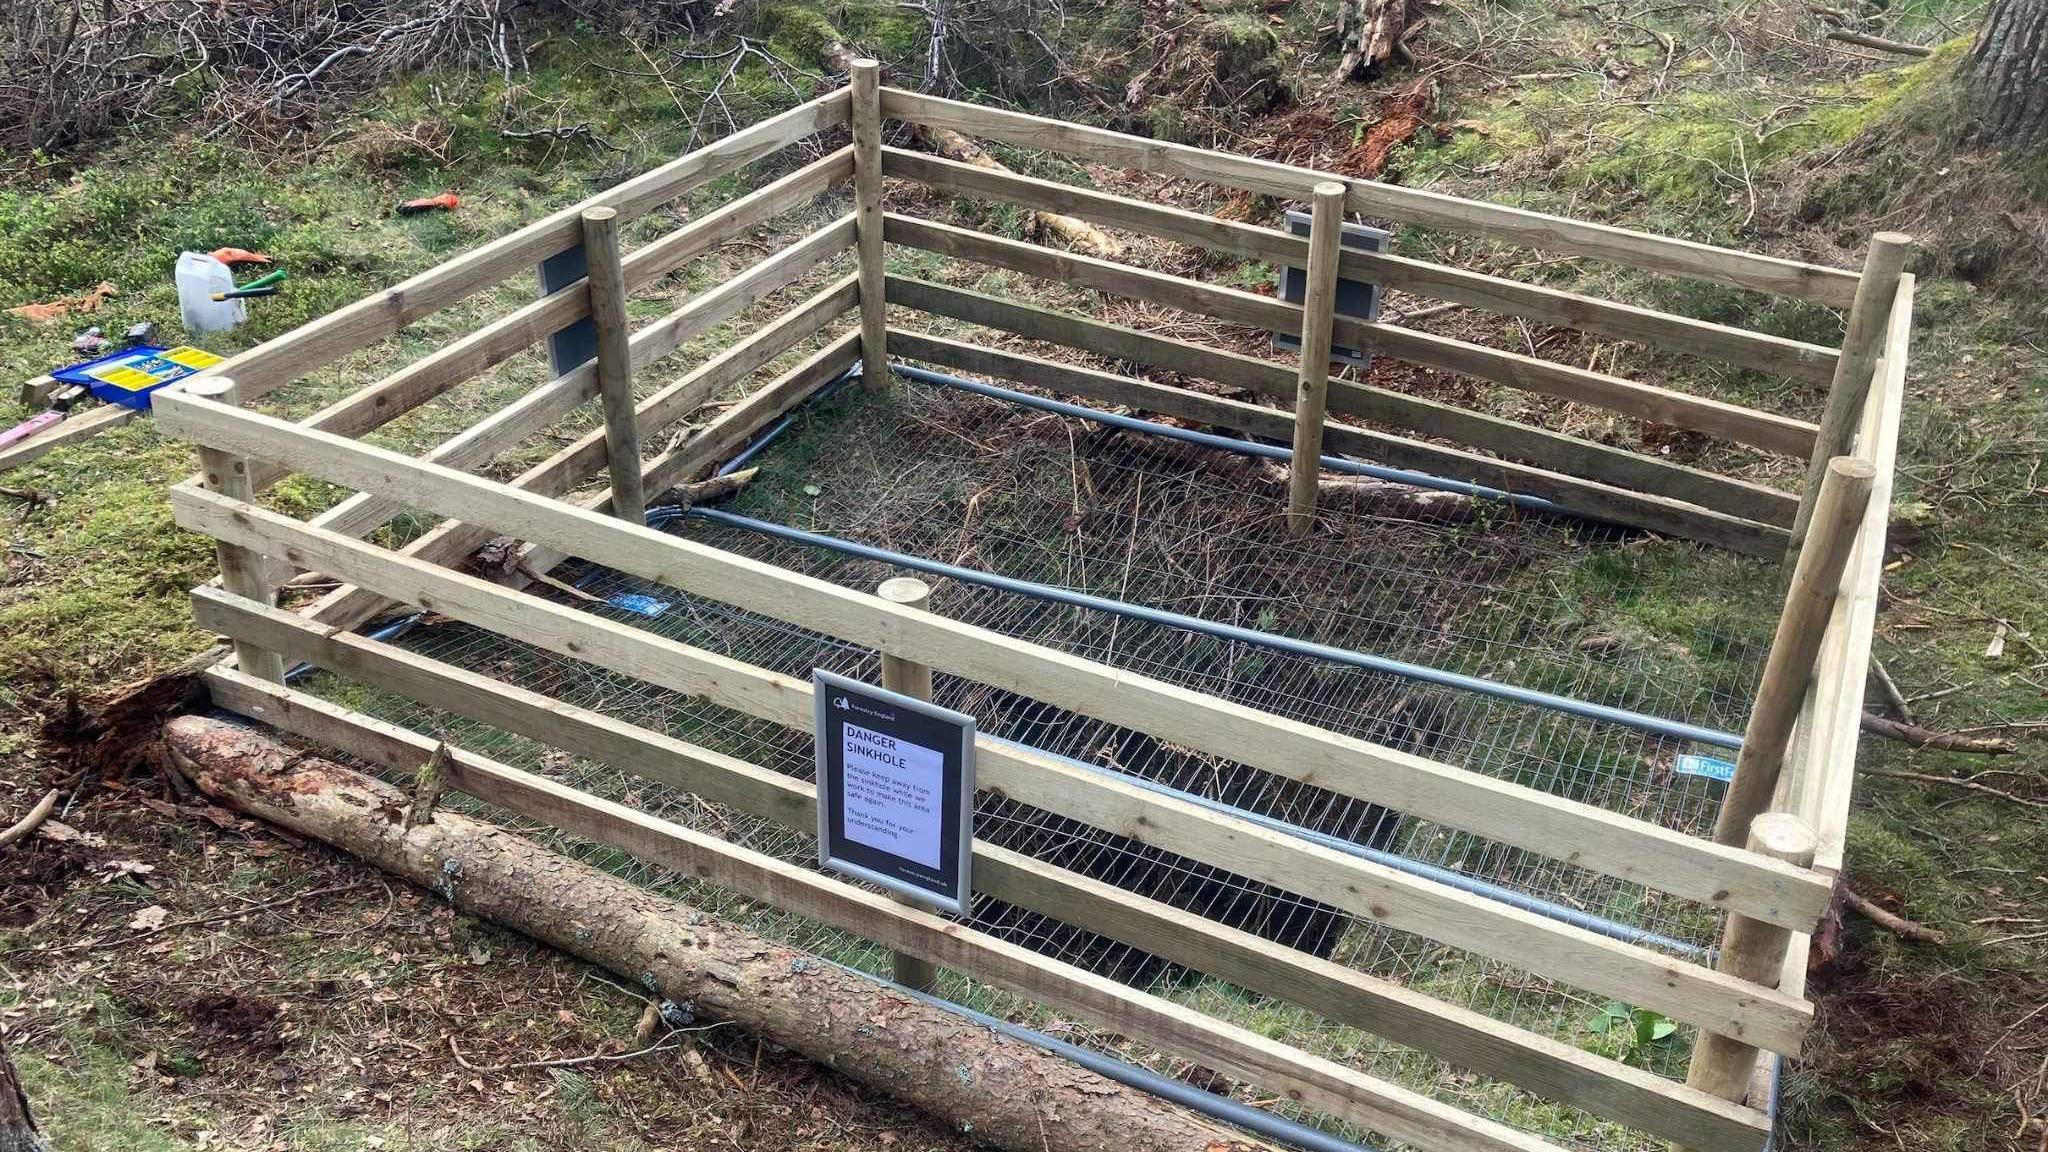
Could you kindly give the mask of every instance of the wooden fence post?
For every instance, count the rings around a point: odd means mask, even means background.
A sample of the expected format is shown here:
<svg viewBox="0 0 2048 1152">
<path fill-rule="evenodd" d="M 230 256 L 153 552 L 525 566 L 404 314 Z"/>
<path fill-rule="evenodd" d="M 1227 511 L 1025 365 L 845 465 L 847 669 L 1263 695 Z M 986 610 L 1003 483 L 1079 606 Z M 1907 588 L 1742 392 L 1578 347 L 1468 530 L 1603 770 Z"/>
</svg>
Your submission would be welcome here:
<svg viewBox="0 0 2048 1152">
<path fill-rule="evenodd" d="M 881 678 L 883 688 L 930 702 L 933 692 L 932 670 L 930 666 L 884 651 L 881 656 Z M 897 983 L 921 992 L 931 992 L 937 981 L 937 967 L 927 961 L 904 953 L 892 953 L 892 976 Z M 930 589 L 924 581 L 909 577 L 897 577 L 881 582 L 876 595 L 890 602 L 911 608 L 924 609 L 928 604 Z M 891 896 L 900 902 L 915 907 L 918 903 L 906 897 Z"/>
<path fill-rule="evenodd" d="M 223 585 L 228 592 L 268 605 L 275 604 L 275 591 L 266 556 L 246 547 L 218 542 L 216 548 Z M 203 445 L 197 450 L 206 487 L 228 498 L 252 502 L 256 496 L 248 459 Z M 277 683 L 284 683 L 284 666 L 280 655 L 237 640 L 234 645 L 238 666 L 246 673 Z M 223 376 L 197 378 L 184 386 L 189 394 L 232 406 L 240 405 L 239 388 L 233 379 Z"/>
<path fill-rule="evenodd" d="M 851 122 L 854 152 L 855 210 L 861 323 L 862 381 L 864 386 L 879 386 L 887 383 L 885 278 L 882 205 L 881 110 L 879 91 L 880 63 L 874 59 L 857 59 L 851 63 Z"/>
<path fill-rule="evenodd" d="M 1775 988 L 1780 980 L 1780 971 L 1790 942 L 1791 930 L 1731 913 L 1725 929 L 1717 967 L 1723 974 Z M 1686 1085 L 1740 1103 L 1747 1096 L 1759 1049 L 1740 1040 L 1702 1030 L 1694 1046 Z M 1815 830 L 1794 815 L 1774 812 L 1759 815 L 1748 825 L 1747 848 L 1802 868 L 1811 866 L 1818 846 Z"/>
<path fill-rule="evenodd" d="M 1305 289 L 1287 520 L 1290 535 L 1302 536 L 1312 528 L 1317 500 L 1328 389 L 1328 380 L 1339 252 L 1341 244 L 1346 185 L 1325 180 L 1315 185 Z"/>
<path fill-rule="evenodd" d="M 645 522 L 645 500 L 629 338 L 630 330 L 625 308 L 626 290 L 617 227 L 617 212 L 609 208 L 591 208 L 580 215 L 587 263 L 590 313 L 596 334 L 597 378 L 605 423 L 605 440 L 614 514 L 638 524 Z"/>
<path fill-rule="evenodd" d="M 1896 231 L 1874 233 L 1849 316 L 1846 332 L 1828 394 L 1786 554 L 1788 565 L 1797 555 L 1806 540 L 1828 464 L 1833 458 L 1850 454 L 1883 345 L 1904 264 L 1911 251 L 1912 238 Z"/>
<path fill-rule="evenodd" d="M 1844 455 L 1828 462 L 1812 522 L 1810 545 L 1799 552 L 1783 608 L 1713 837 L 1722 844 L 1741 845 L 1752 823 L 1770 803 L 1782 769 L 1790 736 L 1813 676 L 1815 663 L 1840 590 L 1843 575 L 1864 521 L 1876 473 L 1873 463 Z"/>
</svg>

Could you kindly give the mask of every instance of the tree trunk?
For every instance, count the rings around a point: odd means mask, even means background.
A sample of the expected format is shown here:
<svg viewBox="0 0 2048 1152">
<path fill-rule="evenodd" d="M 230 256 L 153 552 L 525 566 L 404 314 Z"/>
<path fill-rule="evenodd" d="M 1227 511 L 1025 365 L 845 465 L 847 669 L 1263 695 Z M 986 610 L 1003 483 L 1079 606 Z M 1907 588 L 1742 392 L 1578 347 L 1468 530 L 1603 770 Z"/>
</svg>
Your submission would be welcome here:
<svg viewBox="0 0 2048 1152">
<path fill-rule="evenodd" d="M 37 1128 L 30 1112 L 28 1101 L 6 1049 L 4 1041 L 0 1041 L 0 1152 L 52 1152 L 52 1146 Z"/>
<path fill-rule="evenodd" d="M 408 802 L 401 791 L 327 760 L 300 754 L 257 731 L 217 719 L 188 715 L 166 724 L 163 737 L 174 763 L 216 802 L 325 842 L 449 899 L 456 907 L 609 969 L 634 986 L 647 986 L 704 1017 L 726 1020 L 956 1124 L 985 1144 L 1024 1152 L 1278 1152 L 1217 1124 L 989 1029 L 583 865 L 492 825 L 443 811 L 409 830 L 400 817 Z"/>
<path fill-rule="evenodd" d="M 1375 76 L 1402 44 L 1408 33 L 1410 0 L 1342 0 L 1338 13 L 1338 36 L 1345 49 L 1337 71 L 1338 79 L 1363 80 Z"/>
<path fill-rule="evenodd" d="M 1993 0 L 1965 67 L 1968 86 L 1984 127 L 1997 144 L 2017 148 L 2048 144 L 2048 0 Z"/>
</svg>

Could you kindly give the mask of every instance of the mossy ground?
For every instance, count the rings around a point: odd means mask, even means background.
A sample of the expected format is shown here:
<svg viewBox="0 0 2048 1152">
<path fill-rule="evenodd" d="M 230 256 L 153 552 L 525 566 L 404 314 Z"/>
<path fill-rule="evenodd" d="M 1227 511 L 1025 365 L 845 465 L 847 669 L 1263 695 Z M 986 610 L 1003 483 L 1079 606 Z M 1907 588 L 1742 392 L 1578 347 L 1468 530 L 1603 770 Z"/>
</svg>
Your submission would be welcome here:
<svg viewBox="0 0 2048 1152">
<path fill-rule="evenodd" d="M 1793 7 L 1707 4 L 1645 16 L 1673 47 L 1602 10 L 1514 3 L 1443 12 L 1425 51 L 1482 58 L 1490 70 L 1446 81 L 1438 118 L 1484 125 L 1425 135 L 1394 162 L 1398 179 L 1740 246 L 1849 263 L 1873 227 L 1926 231 L 1939 255 L 1925 257 L 1899 487 L 1900 519 L 1876 648 L 1926 724 L 1939 728 L 2038 722 L 2048 710 L 2048 660 L 2038 646 L 2048 594 L 2048 485 L 2039 468 L 2048 437 L 2048 317 L 2025 284 L 1970 273 L 1943 245 L 1944 213 L 1898 193 L 1933 170 L 1998 181 L 1999 197 L 2048 196 L 2048 162 L 1959 151 L 1948 84 L 1967 7 L 1938 1 L 1891 6 L 1885 32 L 1944 46 L 1930 62 L 1878 67 L 1816 52 Z M 263 247 L 290 266 L 291 286 L 216 348 L 246 348 L 725 129 L 723 117 L 689 111 L 725 65 L 675 60 L 657 77 L 624 42 L 585 33 L 555 38 L 516 88 L 472 74 L 417 77 L 339 114 L 325 145 L 281 154 L 181 135 L 140 134 L 0 195 L 0 306 L 49 299 L 110 279 L 123 289 L 104 314 L 42 328 L 0 317 L 0 380 L 23 379 L 64 361 L 74 328 L 155 320 L 177 337 L 169 270 L 180 248 Z M 1850 831 L 1849 879 L 1863 894 L 1950 933 L 1947 946 L 1909 944 L 1851 918 L 1838 960 L 1815 975 L 1822 1025 L 1786 1090 L 1790 1143 L 1796 1147 L 1990 1149 L 2038 1142 L 2048 957 L 2048 825 L 2037 809 L 1935 783 L 1866 775 Z M 191 453 L 141 422 L 4 478 L 55 497 L 15 522 L 0 601 L 0 667 L 16 810 L 28 802 L 27 703 L 140 676 L 210 642 L 190 628 L 183 593 L 212 569 L 210 548 L 172 530 L 161 490 L 190 471 Z M 190 1071 L 182 1028 L 136 1021 L 97 985 L 25 956 L 10 935 L 7 1023 L 36 1100 L 68 1148 L 187 1148 L 215 1112 L 248 1124 L 267 1110 Z M 740 123 L 793 101 L 816 52 L 835 33 L 914 73 L 922 56 L 922 22 L 894 4 L 745 6 L 749 28 L 795 69 L 743 68 L 724 94 Z M 1805 339 L 1830 340 L 1836 317 L 1736 292 L 1551 263 L 1528 266 L 1483 245 L 1404 233 L 1415 249 Z M 1701 590 L 1739 577 L 1674 555 L 1645 573 L 1578 573 L 1655 631 L 1728 608 L 1766 612 L 1764 591 L 1703 600 Z M 362 1115 L 335 1114 L 351 1073 L 336 1068 L 338 1086 L 287 1135 L 287 1147 L 461 1147 L 474 1135 L 405 1126 L 387 1104 Z M 1996 762 L 1866 740 L 1864 768 L 1961 777 L 2039 797 L 2048 739 L 2023 726 L 2017 755 Z M 1065 42 L 1069 65 L 1114 97 L 1138 67 L 1127 48 L 1146 23 L 1140 5 L 1111 5 Z M 1287 82 L 1331 109 L 1329 133 L 1357 133 L 1374 118 L 1371 90 L 1328 85 L 1328 58 L 1303 51 Z M 1171 98 L 1107 114 L 1039 72 L 1046 108 L 1184 136 L 1203 128 Z M 58 926 L 124 916 L 144 897 L 121 883 L 75 885 Z M 1743 374 L 1685 377 L 1686 385 L 1810 413 L 1817 397 Z M 302 411 L 378 374 L 374 359 L 359 357 L 279 398 Z M 587 124 L 615 149 L 503 140 L 497 124 Z M 201 828 L 165 848 L 197 890 L 224 890 L 230 876 L 198 866 L 217 837 Z M 179 962 L 278 944 L 208 929 L 180 936 Z M 467 202 L 454 216 L 393 219 L 392 201 L 453 186 Z M 354 960 L 317 930 L 291 953 L 308 971 L 348 973 Z M 473 1017 L 492 1029 L 550 1015 L 557 1005 L 507 995 Z M 1329 5 L 1297 3 L 1280 24 L 1283 51 L 1313 44 Z M 458 1084 L 420 1097 L 420 1109 L 473 1114 L 482 1104 Z M 635 1147 L 609 1130 L 575 1137 L 552 1127 L 536 1146 Z M 414 355 L 480 312 L 458 311 L 406 341 Z M 344 1047 L 376 1025 L 366 1017 L 332 1021 L 322 1042 Z M 1250 43 L 1243 5 L 1213 21 L 1227 45 Z M 590 1084 L 617 1086 L 596 1077 L 556 1085 L 565 1113 Z M 1007 156 L 1036 174 L 1079 179 L 1072 168 Z M 454 944 L 431 936 L 414 950 L 440 963 Z M 619 1090 L 608 1107 L 628 1114 L 651 1098 Z M 165 1075 L 137 1073 L 134 1062 L 159 1048 Z M 990 65 L 992 81 L 1037 68 L 1011 60 Z M 1628 368 L 1677 374 L 1678 365 L 1640 356 Z M 332 494 L 305 488 L 283 497 L 314 508 Z M 993 213 L 989 226 L 1021 232 L 1022 220 Z M 2000 199 L 2001 211 L 2039 212 L 2024 199 Z M 277 881 L 255 862 L 251 893 Z M 1784 480 L 1753 456 L 1732 462 Z"/>
</svg>

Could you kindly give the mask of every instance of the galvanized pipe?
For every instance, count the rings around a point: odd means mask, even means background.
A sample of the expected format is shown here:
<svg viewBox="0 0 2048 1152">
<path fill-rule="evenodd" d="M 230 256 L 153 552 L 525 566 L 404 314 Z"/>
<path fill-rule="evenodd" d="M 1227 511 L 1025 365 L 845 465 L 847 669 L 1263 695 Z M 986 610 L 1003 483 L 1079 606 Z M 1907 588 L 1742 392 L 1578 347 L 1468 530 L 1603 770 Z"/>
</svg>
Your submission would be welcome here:
<svg viewBox="0 0 2048 1152">
<path fill-rule="evenodd" d="M 711 508 L 692 507 L 688 516 L 830 551 L 1069 606 L 1085 608 L 1296 655 L 1392 675 L 1603 722 L 1614 723 L 1658 735 L 1733 749 L 1741 746 L 1741 735 L 1450 671 L 1298 639 L 964 567 L 808 531 Z M 671 518 L 677 509 L 663 508 Z"/>
<path fill-rule="evenodd" d="M 1286 447 L 1176 427 L 1028 394 L 972 379 L 896 363 L 892 371 L 909 378 L 1127 430 L 1268 459 L 1289 460 L 1292 452 Z M 1420 472 L 1367 464 L 1345 458 L 1325 455 L 1319 457 L 1320 466 L 1326 470 L 1389 481 L 1427 489 L 1507 502 L 1534 511 L 1563 512 L 1554 502 L 1538 497 L 1513 493 L 1469 482 L 1452 480 Z"/>
</svg>

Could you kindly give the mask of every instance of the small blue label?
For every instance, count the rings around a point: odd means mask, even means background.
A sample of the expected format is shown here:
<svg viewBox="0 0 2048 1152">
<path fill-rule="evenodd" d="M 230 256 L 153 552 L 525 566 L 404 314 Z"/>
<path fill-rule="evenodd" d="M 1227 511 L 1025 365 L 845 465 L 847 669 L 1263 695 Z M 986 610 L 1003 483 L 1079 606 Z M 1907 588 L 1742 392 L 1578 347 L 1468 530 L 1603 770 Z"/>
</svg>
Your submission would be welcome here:
<svg viewBox="0 0 2048 1152">
<path fill-rule="evenodd" d="M 610 597 L 607 602 L 613 606 L 648 617 L 658 617 L 669 609 L 671 603 L 640 594 L 621 594 Z"/>
<path fill-rule="evenodd" d="M 1736 764 L 1722 759 L 1692 754 L 1682 754 L 1676 758 L 1675 768 L 1678 773 L 1727 782 L 1732 779 Z"/>
</svg>

